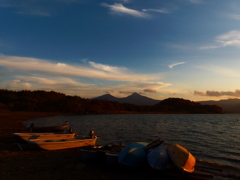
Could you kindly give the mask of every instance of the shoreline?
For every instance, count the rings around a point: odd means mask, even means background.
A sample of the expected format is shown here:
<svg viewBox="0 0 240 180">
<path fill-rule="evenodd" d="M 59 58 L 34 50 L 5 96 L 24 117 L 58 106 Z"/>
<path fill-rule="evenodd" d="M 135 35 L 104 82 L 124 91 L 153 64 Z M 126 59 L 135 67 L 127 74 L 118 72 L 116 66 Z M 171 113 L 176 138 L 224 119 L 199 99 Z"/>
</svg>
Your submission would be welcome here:
<svg viewBox="0 0 240 180">
<path fill-rule="evenodd" d="M 87 163 L 82 161 L 80 148 L 76 148 L 63 150 L 51 151 L 37 150 L 32 148 L 26 143 L 21 144 L 24 150 L 20 150 L 16 143 L 17 142 L 12 135 L 12 133 L 24 131 L 25 127 L 21 124 L 25 121 L 42 117 L 46 117 L 62 115 L 75 115 L 68 113 L 42 112 L 7 111 L 0 110 L 0 169 L 1 179 L 6 180 L 18 179 L 31 180 L 46 179 L 44 180 L 52 179 L 50 180 L 59 179 L 78 179 L 87 180 L 91 179 L 102 180 L 143 180 L 150 179 L 154 180 L 175 179 L 179 178 L 179 175 L 169 173 L 165 175 L 159 171 L 146 169 L 125 168 L 121 166 L 116 167 L 112 167 L 102 162 Z M 231 167 L 221 167 L 228 172 L 232 171 Z M 238 173 L 232 172 L 237 176 L 233 176 L 233 179 L 240 177 Z M 216 168 L 216 166 L 207 164 L 212 168 Z M 199 162 L 204 166 L 207 165 L 203 162 Z M 209 172 L 204 169 L 205 173 L 211 173 L 211 171 Z M 195 179 L 191 177 L 183 179 Z"/>
<path fill-rule="evenodd" d="M 123 180 L 132 180 L 136 179 L 141 180 L 149 179 L 150 177 L 157 178 L 160 180 L 165 178 L 158 174 L 153 174 L 152 171 L 139 171 L 139 169 L 131 169 L 120 167 L 112 167 L 101 162 L 88 163 L 81 160 L 81 152 L 80 148 L 76 148 L 63 150 L 49 151 L 31 149 L 28 144 L 21 144 L 23 150 L 20 150 L 16 143 L 16 141 L 11 133 L 23 131 L 25 128 L 22 124 L 22 122 L 36 118 L 63 115 L 72 115 L 68 113 L 37 112 L 4 111 L 0 111 L 0 169 L 1 179 L 6 180 L 18 179 L 31 180 L 43 180 L 41 179 L 50 180 L 65 180 L 70 179 L 93 180 L 95 179 L 100 180 L 110 180 L 114 179 Z"/>
</svg>

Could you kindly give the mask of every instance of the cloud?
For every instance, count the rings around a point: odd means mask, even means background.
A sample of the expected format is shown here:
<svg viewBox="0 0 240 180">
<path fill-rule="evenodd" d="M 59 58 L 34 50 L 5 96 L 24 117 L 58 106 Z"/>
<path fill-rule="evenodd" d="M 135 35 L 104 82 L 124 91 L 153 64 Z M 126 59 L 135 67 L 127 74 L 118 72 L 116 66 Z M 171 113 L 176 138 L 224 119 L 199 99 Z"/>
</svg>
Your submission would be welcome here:
<svg viewBox="0 0 240 180">
<path fill-rule="evenodd" d="M 98 89 L 104 93 L 107 93 L 105 92 L 112 94 L 113 96 L 120 97 L 124 97 L 127 95 L 129 95 L 135 92 L 137 92 L 140 94 L 152 93 L 163 92 L 163 89 L 172 85 L 168 83 L 158 82 L 151 82 L 143 81 L 140 81 L 136 82 L 129 82 L 127 83 L 114 86 L 105 87 L 100 89 Z"/>
<path fill-rule="evenodd" d="M 34 9 L 36 10 L 32 9 L 24 9 L 20 10 L 16 12 L 17 14 L 26 15 L 32 15 L 45 17 L 43 16 L 48 17 L 52 16 L 51 15 L 49 12 L 42 10 L 38 10 Z"/>
<path fill-rule="evenodd" d="M 16 77 L 8 78 L 6 80 L 1 82 L 1 88 L 7 89 L 18 90 L 28 89 L 29 90 L 40 90 L 38 89 L 45 90 L 52 90 L 63 91 L 67 92 L 71 89 L 72 90 L 82 88 L 94 87 L 94 85 L 92 84 L 86 84 L 80 83 L 76 81 L 71 78 L 61 77 L 51 77 L 33 76 L 14 76 Z"/>
<path fill-rule="evenodd" d="M 157 93 L 157 90 L 153 89 L 145 89 L 142 91 L 149 93 Z"/>
<path fill-rule="evenodd" d="M 239 20 L 240 20 L 240 14 L 228 14 L 227 16 L 232 19 Z"/>
<path fill-rule="evenodd" d="M 198 91 L 194 91 L 194 95 L 207 96 L 213 96 L 217 97 L 224 96 L 239 97 L 240 97 L 240 90 L 238 89 L 234 90 L 236 91 L 214 91 L 216 90 L 209 91 L 209 90 L 204 93 L 205 92 Z"/>
<path fill-rule="evenodd" d="M 108 87 L 108 89 L 112 88 L 112 91 L 117 92 L 122 92 L 120 93 L 126 92 L 130 93 L 137 92 L 142 92 L 147 93 L 145 92 L 151 93 L 155 93 L 159 90 L 166 87 L 170 86 L 172 85 L 168 83 L 158 82 L 140 81 L 136 81 L 138 82 L 130 82 L 123 84 L 118 85 L 113 87 Z"/>
<path fill-rule="evenodd" d="M 9 8 L 13 8 L 16 10 L 15 13 L 23 15 L 30 15 L 46 17 L 51 16 L 50 12 L 46 9 L 48 9 L 48 6 L 44 6 L 44 4 L 48 1 L 42 1 L 34 0 L 36 1 L 28 0 L 22 0 L 20 1 L 16 0 L 12 0 L 10 1 L 6 1 L 0 2 L 0 7 Z"/>
<path fill-rule="evenodd" d="M 239 48 L 240 46 L 240 31 L 232 30 L 234 31 L 231 31 L 225 34 L 223 34 L 215 38 L 215 43 L 216 41 L 215 45 L 205 46 L 200 47 L 200 49 L 213 49 L 217 48 L 230 46 L 237 47 Z"/>
<path fill-rule="evenodd" d="M 129 95 L 134 93 L 134 91 L 119 91 L 120 94 Z"/>
<path fill-rule="evenodd" d="M 86 84 L 80 83 L 70 78 L 60 77 L 45 77 L 29 76 L 16 76 L 17 79 L 26 82 L 30 82 L 35 84 L 46 85 L 52 85 L 54 86 L 59 85 L 72 86 L 83 87 L 92 86 L 92 84 Z"/>
<path fill-rule="evenodd" d="M 124 3 L 129 3 L 133 1 L 134 0 L 116 0 Z"/>
<path fill-rule="evenodd" d="M 49 6 L 49 3 L 55 3 L 53 4 L 60 3 L 69 3 L 67 4 L 74 3 L 80 3 L 83 1 L 81 0 L 7 0 L 5 1 L 0 1 L 0 7 L 7 8 L 13 8 L 16 10 L 15 13 L 23 15 L 39 16 L 43 17 L 47 17 L 52 16 L 51 12 L 53 8 L 52 7 L 54 6 Z"/>
<path fill-rule="evenodd" d="M 130 72 L 126 68 L 109 66 L 92 62 L 90 62 L 91 67 L 76 65 L 70 65 L 62 63 L 54 63 L 49 61 L 33 58 L 24 57 L 6 56 L 0 56 L 0 66 L 5 67 L 6 71 L 14 70 L 14 73 L 22 72 L 31 74 L 36 72 L 40 73 L 57 75 L 64 76 L 69 75 L 67 76 L 83 77 L 95 79 L 101 79 L 111 81 L 139 81 L 154 80 L 159 79 L 159 74 L 135 74 Z"/>
<path fill-rule="evenodd" d="M 223 67 L 216 65 L 208 65 L 206 66 L 197 66 L 196 68 L 212 72 L 218 74 L 228 77 L 232 77 L 237 78 L 235 77 L 240 77 L 240 72 L 236 70 L 224 67 Z"/>
<path fill-rule="evenodd" d="M 204 2 L 203 0 L 189 0 L 190 2 L 196 4 L 200 4 Z"/>
<path fill-rule="evenodd" d="M 144 89 L 149 88 L 155 88 L 157 89 L 169 86 L 172 84 L 160 82 L 151 82 L 143 81 L 139 81 L 137 82 L 130 82 L 126 84 L 125 85 L 131 88 L 140 88 Z"/>
<path fill-rule="evenodd" d="M 116 72 L 120 73 L 125 71 L 128 69 L 121 67 L 116 67 L 102 64 L 96 63 L 91 61 L 87 62 L 94 68 L 100 70 L 102 70 L 108 72 L 116 73 Z"/>
<path fill-rule="evenodd" d="M 193 95 L 194 94 L 195 95 L 206 96 L 206 93 L 205 93 L 201 91 L 194 91 Z"/>
<path fill-rule="evenodd" d="M 141 11 L 148 12 L 152 12 L 163 13 L 167 14 L 165 13 L 169 13 L 169 11 L 165 9 L 144 9 Z"/>
<path fill-rule="evenodd" d="M 151 17 L 147 14 L 143 12 L 138 11 L 133 9 L 128 9 L 130 8 L 125 7 L 120 3 L 115 3 L 114 5 L 110 5 L 105 3 L 100 4 L 105 7 L 109 8 L 111 13 L 117 15 L 128 15 L 141 18 L 147 18 Z"/>
<path fill-rule="evenodd" d="M 171 70 L 174 66 L 175 66 L 187 63 L 185 62 L 177 62 L 179 63 L 175 63 L 168 66 Z"/>
<path fill-rule="evenodd" d="M 138 92 L 140 94 L 153 93 L 157 93 L 157 90 L 151 89 L 144 89 L 139 91 L 139 90 L 140 89 L 136 88 L 138 90 L 133 91 L 135 90 L 129 91 L 119 91 L 120 94 L 128 94 L 126 95 L 131 94 L 135 93 L 133 92 Z"/>
</svg>

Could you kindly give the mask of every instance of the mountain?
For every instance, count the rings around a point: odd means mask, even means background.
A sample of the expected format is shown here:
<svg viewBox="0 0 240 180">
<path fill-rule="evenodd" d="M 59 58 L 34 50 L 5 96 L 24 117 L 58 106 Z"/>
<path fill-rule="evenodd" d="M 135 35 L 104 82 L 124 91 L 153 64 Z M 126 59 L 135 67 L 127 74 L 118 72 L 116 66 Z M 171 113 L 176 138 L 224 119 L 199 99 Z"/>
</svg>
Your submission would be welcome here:
<svg viewBox="0 0 240 180">
<path fill-rule="evenodd" d="M 155 100 L 141 95 L 137 93 L 133 93 L 133 94 L 127 97 L 123 98 L 117 98 L 109 94 L 105 94 L 105 95 L 94 98 L 92 99 L 98 99 L 102 100 L 115 101 L 121 103 L 129 103 L 139 105 L 155 105 L 163 101 L 159 100 Z M 220 107 L 224 110 L 221 112 L 226 113 L 240 113 L 240 99 L 224 99 L 226 100 L 212 101 L 214 100 L 206 101 L 196 101 L 196 103 L 199 103 L 203 105 L 215 105 Z"/>
<path fill-rule="evenodd" d="M 105 95 L 93 98 L 91 99 L 106 100 L 111 101 L 115 101 L 121 103 L 129 103 L 139 105 L 154 105 L 160 102 L 160 100 L 156 100 L 149 98 L 145 96 L 143 96 L 135 92 L 131 95 L 127 97 L 123 98 L 117 98 L 109 94 L 105 94 Z"/>
<path fill-rule="evenodd" d="M 107 94 L 94 98 L 91 99 L 101 100 L 114 101 L 118 101 L 118 98 L 115 97 L 109 94 Z"/>
<path fill-rule="evenodd" d="M 240 113 L 240 99 L 224 99 L 226 100 L 212 101 L 200 101 L 198 102 L 204 105 L 215 105 L 219 106 L 223 108 L 223 112 L 226 113 Z"/>
<path fill-rule="evenodd" d="M 207 113 L 220 113 L 222 112 L 222 108 L 218 106 L 214 105 L 204 105 L 192 101 L 179 98 L 169 98 L 164 100 L 163 100 L 159 103 L 153 106 L 154 110 L 157 111 L 161 111 L 165 113 L 189 113 L 193 114 L 200 113 L 198 114 Z"/>
</svg>

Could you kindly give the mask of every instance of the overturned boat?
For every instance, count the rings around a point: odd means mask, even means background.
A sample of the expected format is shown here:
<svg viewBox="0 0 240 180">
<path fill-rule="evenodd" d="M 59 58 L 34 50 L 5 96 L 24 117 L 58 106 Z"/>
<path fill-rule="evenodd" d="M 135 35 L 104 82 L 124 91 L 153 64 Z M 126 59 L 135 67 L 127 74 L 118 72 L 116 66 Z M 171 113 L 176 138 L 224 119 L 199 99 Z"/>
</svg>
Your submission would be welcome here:
<svg viewBox="0 0 240 180">
<path fill-rule="evenodd" d="M 178 168 L 184 171 L 189 172 L 194 172 L 196 163 L 196 159 L 187 149 L 176 143 L 173 143 L 167 147 L 167 152 L 171 159 Z"/>
</svg>

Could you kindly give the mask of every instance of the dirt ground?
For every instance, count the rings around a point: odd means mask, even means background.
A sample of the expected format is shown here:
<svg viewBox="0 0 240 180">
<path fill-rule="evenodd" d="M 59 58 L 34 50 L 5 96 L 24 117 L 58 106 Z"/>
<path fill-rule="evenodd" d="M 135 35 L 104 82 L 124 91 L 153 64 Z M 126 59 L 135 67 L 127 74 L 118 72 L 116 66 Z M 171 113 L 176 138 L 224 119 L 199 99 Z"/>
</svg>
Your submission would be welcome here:
<svg viewBox="0 0 240 180">
<path fill-rule="evenodd" d="M 145 167 L 143 168 L 131 168 L 118 165 L 113 166 L 106 163 L 106 161 L 102 161 L 86 162 L 82 160 L 81 152 L 81 148 L 76 148 L 64 150 L 51 151 L 37 150 L 30 146 L 29 144 L 20 142 L 13 137 L 12 133 L 17 132 L 23 132 L 25 128 L 22 124 L 24 121 L 41 117 L 47 117 L 51 116 L 62 115 L 62 113 L 38 112 L 15 112 L 0 110 L 0 179 L 3 180 L 41 180 L 73 180 L 77 179 L 86 180 L 143 180 L 191 179 L 209 179 L 209 176 L 202 176 L 186 174 L 183 175 L 178 172 L 165 173 Z M 17 143 L 21 144 L 22 150 L 19 147 Z"/>
</svg>

